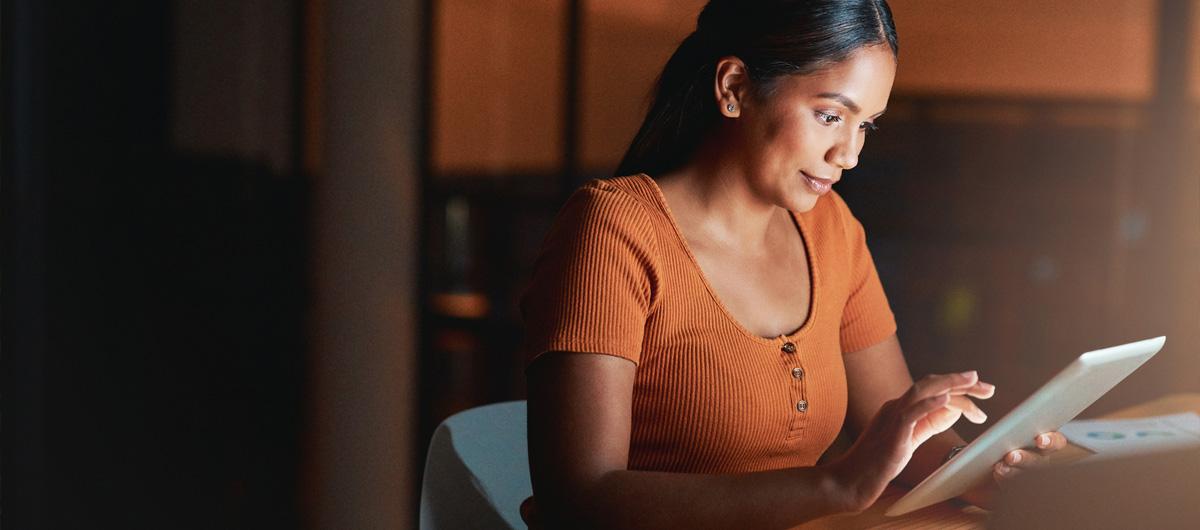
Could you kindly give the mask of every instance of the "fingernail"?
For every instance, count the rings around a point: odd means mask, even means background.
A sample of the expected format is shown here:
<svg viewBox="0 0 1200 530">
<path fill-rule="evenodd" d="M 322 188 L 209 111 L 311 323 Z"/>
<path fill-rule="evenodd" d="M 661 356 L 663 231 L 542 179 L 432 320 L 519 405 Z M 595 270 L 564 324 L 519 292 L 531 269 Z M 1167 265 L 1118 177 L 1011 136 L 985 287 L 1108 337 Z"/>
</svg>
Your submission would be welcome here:
<svg viewBox="0 0 1200 530">
<path fill-rule="evenodd" d="M 1050 443 L 1050 437 L 1046 434 L 1041 434 L 1038 438 L 1038 442 L 1039 446 L 1043 447 L 1047 447 Z"/>
<path fill-rule="evenodd" d="M 1001 464 L 997 467 L 997 472 L 1001 475 L 1006 475 L 1009 471 L 1010 468 L 1007 465 Z"/>
<path fill-rule="evenodd" d="M 1017 464 L 1020 462 L 1022 457 L 1020 452 L 1015 452 L 1011 454 L 1011 459 L 1010 459 L 1012 464 Z"/>
<path fill-rule="evenodd" d="M 961 375 L 968 377 L 976 376 L 978 371 L 974 370 L 969 370 L 971 371 L 966 371 L 961 373 Z"/>
</svg>

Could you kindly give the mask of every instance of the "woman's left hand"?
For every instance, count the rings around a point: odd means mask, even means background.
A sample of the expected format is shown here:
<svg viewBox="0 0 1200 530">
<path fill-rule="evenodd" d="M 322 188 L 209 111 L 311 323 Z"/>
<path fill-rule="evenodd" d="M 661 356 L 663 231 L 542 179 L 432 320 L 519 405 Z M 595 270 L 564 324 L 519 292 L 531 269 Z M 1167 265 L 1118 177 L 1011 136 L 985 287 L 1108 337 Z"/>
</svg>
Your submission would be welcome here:
<svg viewBox="0 0 1200 530">
<path fill-rule="evenodd" d="M 1065 447 L 1068 442 L 1065 436 L 1058 432 L 1048 432 L 1036 436 L 1034 440 L 1034 449 L 1018 449 L 1010 452 L 999 462 L 993 465 L 993 481 L 964 493 L 960 498 L 969 503 L 987 509 L 994 508 L 994 496 L 996 484 L 1017 475 L 1021 470 L 1033 468 L 1045 464 L 1048 455 Z"/>
<path fill-rule="evenodd" d="M 1045 463 L 1046 456 L 1067 446 L 1068 441 L 1065 436 L 1059 432 L 1048 432 L 1036 436 L 1034 442 L 1035 450 L 1019 449 L 1010 452 L 1000 461 L 993 465 L 993 478 L 998 482 L 1013 477 L 1022 470 L 1036 467 Z"/>
</svg>

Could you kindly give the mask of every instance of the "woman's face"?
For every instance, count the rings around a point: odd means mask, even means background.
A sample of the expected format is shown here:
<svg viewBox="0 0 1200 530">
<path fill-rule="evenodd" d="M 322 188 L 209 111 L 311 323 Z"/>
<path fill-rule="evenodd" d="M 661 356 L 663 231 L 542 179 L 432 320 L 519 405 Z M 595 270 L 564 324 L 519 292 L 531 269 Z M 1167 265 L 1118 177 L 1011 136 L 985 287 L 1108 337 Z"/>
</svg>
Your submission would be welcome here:
<svg viewBox="0 0 1200 530">
<path fill-rule="evenodd" d="M 843 171 L 854 168 L 873 123 L 886 108 L 896 69 L 895 57 L 886 45 L 860 48 L 845 61 L 813 74 L 779 79 L 770 95 L 745 102 L 738 121 L 740 155 L 752 192 L 766 201 L 797 212 L 809 211 L 841 176 Z"/>
</svg>

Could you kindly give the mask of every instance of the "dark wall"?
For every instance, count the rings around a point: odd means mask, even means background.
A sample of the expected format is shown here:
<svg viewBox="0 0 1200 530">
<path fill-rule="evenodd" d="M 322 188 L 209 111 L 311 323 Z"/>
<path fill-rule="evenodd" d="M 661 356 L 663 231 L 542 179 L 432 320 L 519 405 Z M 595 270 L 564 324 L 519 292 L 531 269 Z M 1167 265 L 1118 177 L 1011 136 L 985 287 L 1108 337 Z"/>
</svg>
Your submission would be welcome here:
<svg viewBox="0 0 1200 530">
<path fill-rule="evenodd" d="M 3 387 L 2 523 L 8 528 L 250 528 L 299 526 L 296 490 L 305 341 L 307 182 L 301 175 L 279 173 L 262 159 L 214 154 L 177 154 L 170 141 L 172 125 L 187 108 L 172 108 L 175 35 L 172 3 L 11 0 L 3 3 L 4 152 Z"/>
</svg>

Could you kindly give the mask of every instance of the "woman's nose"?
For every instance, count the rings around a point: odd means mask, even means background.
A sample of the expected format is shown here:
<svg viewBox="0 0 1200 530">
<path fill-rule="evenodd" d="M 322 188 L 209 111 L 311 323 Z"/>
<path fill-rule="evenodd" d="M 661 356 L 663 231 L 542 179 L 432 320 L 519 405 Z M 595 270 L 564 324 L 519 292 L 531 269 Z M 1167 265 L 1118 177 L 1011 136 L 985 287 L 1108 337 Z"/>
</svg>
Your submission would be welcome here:
<svg viewBox="0 0 1200 530">
<path fill-rule="evenodd" d="M 857 165 L 860 149 L 861 135 L 857 134 L 852 134 L 843 137 L 831 147 L 827 154 L 827 162 L 840 168 L 844 171 L 852 169 Z"/>
</svg>

